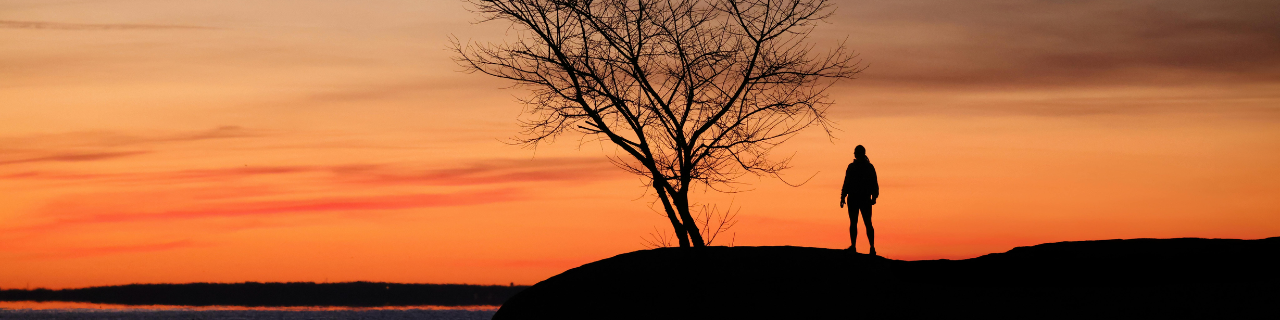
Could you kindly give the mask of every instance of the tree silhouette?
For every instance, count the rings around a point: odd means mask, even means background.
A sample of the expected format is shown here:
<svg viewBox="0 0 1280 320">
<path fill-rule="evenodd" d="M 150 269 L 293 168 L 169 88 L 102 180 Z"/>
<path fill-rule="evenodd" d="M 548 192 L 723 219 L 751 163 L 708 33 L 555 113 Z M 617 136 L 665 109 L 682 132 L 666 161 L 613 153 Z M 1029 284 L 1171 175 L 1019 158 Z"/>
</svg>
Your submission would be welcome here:
<svg viewBox="0 0 1280 320">
<path fill-rule="evenodd" d="M 839 79 L 851 78 L 863 69 L 842 42 L 821 53 L 807 40 L 814 26 L 832 13 L 832 5 L 827 0 L 468 0 L 485 21 L 507 21 L 518 39 L 504 43 L 464 44 L 454 38 L 455 59 L 468 70 L 514 81 L 517 87 L 528 88 L 532 93 L 521 100 L 526 106 L 519 143 L 534 146 L 570 131 L 611 142 L 621 150 L 609 159 L 621 168 L 641 176 L 658 197 L 682 247 L 705 245 L 690 209 L 690 188 L 698 184 L 720 191 L 735 190 L 735 180 L 747 174 L 778 177 L 791 158 L 772 159 L 769 151 L 803 129 L 818 126 L 830 136 L 831 124 L 824 114 L 831 103 L 824 92 Z"/>
</svg>

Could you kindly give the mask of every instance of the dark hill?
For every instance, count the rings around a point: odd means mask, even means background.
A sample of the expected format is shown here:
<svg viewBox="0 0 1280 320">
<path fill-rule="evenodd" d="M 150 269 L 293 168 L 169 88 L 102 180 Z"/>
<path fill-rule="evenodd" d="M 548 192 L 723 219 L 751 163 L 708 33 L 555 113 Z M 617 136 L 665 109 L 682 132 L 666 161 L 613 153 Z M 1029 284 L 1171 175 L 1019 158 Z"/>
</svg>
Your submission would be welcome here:
<svg viewBox="0 0 1280 320">
<path fill-rule="evenodd" d="M 1280 238 L 1250 240 L 1181 238 L 1086 241 L 1043 244 L 964 260 L 901 261 L 831 249 L 799 247 L 715 247 L 691 249 L 669 248 L 632 252 L 580 266 L 536 284 L 509 299 L 493 319 L 757 319 L 905 318 L 970 316 L 1012 318 L 1070 317 L 1074 318 L 1167 317 L 1207 316 L 1216 318 L 1262 315 L 1276 320 L 1280 310 Z"/>
</svg>

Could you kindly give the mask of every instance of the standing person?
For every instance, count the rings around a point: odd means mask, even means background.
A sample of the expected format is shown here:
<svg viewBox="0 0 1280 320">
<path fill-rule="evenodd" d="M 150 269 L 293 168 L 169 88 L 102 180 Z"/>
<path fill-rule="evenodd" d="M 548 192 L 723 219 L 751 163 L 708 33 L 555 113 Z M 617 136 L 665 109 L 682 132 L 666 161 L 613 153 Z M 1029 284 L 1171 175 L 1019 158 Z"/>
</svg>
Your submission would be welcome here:
<svg viewBox="0 0 1280 320">
<path fill-rule="evenodd" d="M 849 229 L 851 241 L 849 249 L 856 252 L 857 220 L 860 211 L 867 230 L 867 235 L 870 245 L 870 255 L 876 255 L 874 244 L 874 231 L 872 223 L 872 207 L 879 195 L 879 190 L 876 172 L 866 155 L 866 150 L 861 144 L 855 148 L 855 160 L 847 167 L 842 189 L 840 204 L 842 208 L 845 206 L 847 197 L 850 225 Z"/>
</svg>

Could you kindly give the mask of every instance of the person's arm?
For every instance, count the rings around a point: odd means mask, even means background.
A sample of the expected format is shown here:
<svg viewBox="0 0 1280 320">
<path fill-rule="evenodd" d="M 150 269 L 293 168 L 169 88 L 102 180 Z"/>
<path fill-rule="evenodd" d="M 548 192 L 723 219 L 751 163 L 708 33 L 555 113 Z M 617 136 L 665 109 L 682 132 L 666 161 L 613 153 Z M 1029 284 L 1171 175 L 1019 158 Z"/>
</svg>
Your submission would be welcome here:
<svg viewBox="0 0 1280 320">
<path fill-rule="evenodd" d="M 879 194 L 878 178 L 874 166 L 869 164 L 870 170 L 871 193 L 872 197 L 871 204 L 875 204 Z"/>
<path fill-rule="evenodd" d="M 846 197 L 848 193 L 850 185 L 850 179 L 852 172 L 853 166 L 851 163 L 846 169 L 846 174 L 843 181 L 841 193 L 840 198 L 840 207 L 843 208 L 846 203 Z"/>
</svg>

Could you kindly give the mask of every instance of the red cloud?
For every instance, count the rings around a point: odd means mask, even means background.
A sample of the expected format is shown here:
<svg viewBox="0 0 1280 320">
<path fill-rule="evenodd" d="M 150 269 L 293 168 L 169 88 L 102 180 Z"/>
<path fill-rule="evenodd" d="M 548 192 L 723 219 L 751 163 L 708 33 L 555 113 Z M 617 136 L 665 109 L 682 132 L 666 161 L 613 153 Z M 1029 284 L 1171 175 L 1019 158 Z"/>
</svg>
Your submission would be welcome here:
<svg viewBox="0 0 1280 320">
<path fill-rule="evenodd" d="M 64 217 L 45 223 L 8 229 L 7 232 L 44 232 L 77 226 L 110 223 L 122 223 L 183 220 L 234 217 L 261 217 L 291 215 L 300 215 L 349 211 L 372 211 L 436 207 L 473 205 L 512 201 L 520 198 L 519 191 L 512 189 L 493 190 L 439 194 L 422 194 L 289 200 L 208 204 L 198 208 L 152 212 L 125 212 L 82 215 L 78 212 L 48 212 L 48 216 L 60 216 Z M 121 211 L 117 208 L 106 210 Z M 90 206 L 75 206 L 81 208 Z"/>
</svg>

